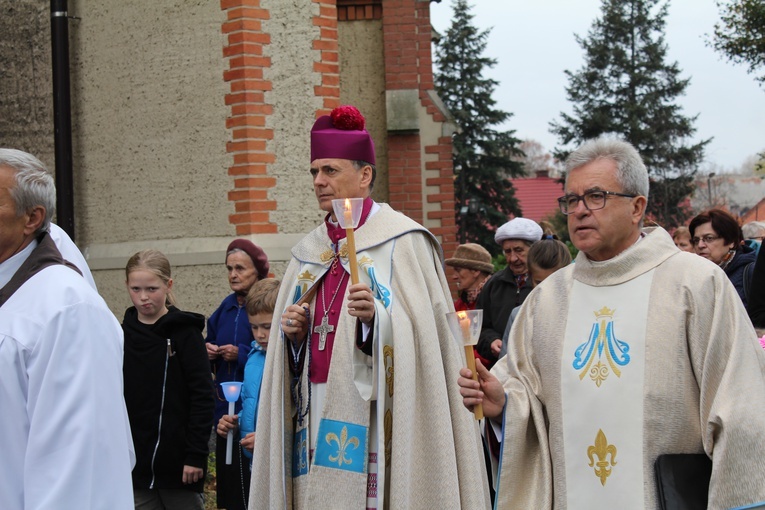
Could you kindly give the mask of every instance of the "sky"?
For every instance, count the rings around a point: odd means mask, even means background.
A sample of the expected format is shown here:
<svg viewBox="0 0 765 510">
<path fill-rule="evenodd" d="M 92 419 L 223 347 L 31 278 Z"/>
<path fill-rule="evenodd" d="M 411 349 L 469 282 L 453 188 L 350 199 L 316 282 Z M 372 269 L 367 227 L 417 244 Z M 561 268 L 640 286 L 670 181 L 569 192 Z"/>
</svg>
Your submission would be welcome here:
<svg viewBox="0 0 765 510">
<path fill-rule="evenodd" d="M 557 145 L 557 138 L 549 132 L 549 121 L 559 120 L 561 112 L 572 113 L 565 91 L 568 81 L 563 70 L 578 71 L 583 63 L 583 51 L 575 39 L 575 34 L 585 38 L 594 19 L 600 16 L 601 0 L 469 0 L 474 25 L 480 29 L 491 29 L 484 55 L 496 59 L 498 63 L 485 74 L 499 82 L 494 94 L 497 107 L 514 115 L 500 128 L 515 130 L 516 138 L 537 140 L 549 151 Z M 702 171 L 737 171 L 748 157 L 765 150 L 765 88 L 760 87 L 752 75 L 746 73 L 746 65 L 729 63 L 704 43 L 719 18 L 719 11 L 714 0 L 671 0 L 666 20 L 665 41 L 668 47 L 667 62 L 677 61 L 683 78 L 692 78 L 685 94 L 678 99 L 684 116 L 699 115 L 694 125 L 697 129 L 693 142 L 713 138 L 706 150 Z M 431 3 L 431 23 L 438 32 L 444 33 L 451 23 L 452 0 L 442 0 L 441 3 Z"/>
</svg>

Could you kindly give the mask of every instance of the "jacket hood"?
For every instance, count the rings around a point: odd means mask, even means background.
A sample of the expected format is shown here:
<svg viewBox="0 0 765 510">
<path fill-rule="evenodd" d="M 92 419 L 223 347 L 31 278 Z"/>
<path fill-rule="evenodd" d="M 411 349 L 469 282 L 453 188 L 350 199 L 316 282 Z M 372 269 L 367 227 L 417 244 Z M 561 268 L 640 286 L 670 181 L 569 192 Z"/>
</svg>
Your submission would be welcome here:
<svg viewBox="0 0 765 510">
<path fill-rule="evenodd" d="M 123 321 L 123 327 L 134 330 L 140 328 L 141 332 L 145 333 L 147 327 L 150 327 L 152 331 L 161 336 L 168 336 L 168 332 L 184 328 L 188 328 L 203 331 L 205 324 L 205 317 L 199 313 L 182 311 L 172 305 L 168 307 L 168 313 L 162 317 L 153 325 L 147 325 L 139 322 L 136 307 L 131 307 L 126 310 Z"/>
</svg>

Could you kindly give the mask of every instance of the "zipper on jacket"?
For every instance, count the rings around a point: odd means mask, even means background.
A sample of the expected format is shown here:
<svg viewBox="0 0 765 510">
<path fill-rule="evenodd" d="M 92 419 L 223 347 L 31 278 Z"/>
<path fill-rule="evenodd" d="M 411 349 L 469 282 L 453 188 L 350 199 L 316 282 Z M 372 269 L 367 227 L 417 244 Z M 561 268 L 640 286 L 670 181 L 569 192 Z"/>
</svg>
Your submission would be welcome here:
<svg viewBox="0 0 765 510">
<path fill-rule="evenodd" d="M 168 337 L 167 342 L 167 348 L 163 379 L 161 403 L 158 424 L 157 439 L 152 457 L 151 465 L 152 479 L 149 488 L 153 490 L 155 481 L 155 468 L 154 466 L 158 449 L 160 444 L 161 431 L 162 427 L 162 420 L 166 391 L 166 385 L 169 359 L 171 351 L 171 341 Z"/>
</svg>

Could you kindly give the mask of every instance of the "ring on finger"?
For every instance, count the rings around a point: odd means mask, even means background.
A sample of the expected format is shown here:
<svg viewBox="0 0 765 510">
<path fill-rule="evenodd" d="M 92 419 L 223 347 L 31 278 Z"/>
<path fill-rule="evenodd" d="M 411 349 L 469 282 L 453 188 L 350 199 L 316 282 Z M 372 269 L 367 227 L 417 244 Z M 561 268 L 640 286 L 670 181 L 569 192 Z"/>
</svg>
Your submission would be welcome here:
<svg viewBox="0 0 765 510">
<path fill-rule="evenodd" d="M 288 318 L 286 322 L 286 325 L 290 327 L 293 325 L 293 322 L 291 318 Z"/>
</svg>

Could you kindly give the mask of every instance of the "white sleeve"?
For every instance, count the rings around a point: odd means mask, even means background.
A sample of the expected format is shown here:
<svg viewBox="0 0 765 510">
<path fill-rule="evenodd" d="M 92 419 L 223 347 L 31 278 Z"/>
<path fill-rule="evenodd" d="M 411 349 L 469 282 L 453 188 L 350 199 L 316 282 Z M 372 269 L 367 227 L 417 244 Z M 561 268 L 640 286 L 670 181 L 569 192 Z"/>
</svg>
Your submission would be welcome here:
<svg viewBox="0 0 765 510">
<path fill-rule="evenodd" d="M 105 306 L 81 301 L 60 310 L 44 325 L 36 348 L 31 352 L 27 364 L 28 388 L 27 410 L 29 425 L 29 438 L 23 469 L 25 509 L 61 508 L 130 510 L 134 508 L 131 477 L 133 448 L 124 400 L 122 371 L 123 353 L 122 328 Z"/>
</svg>

